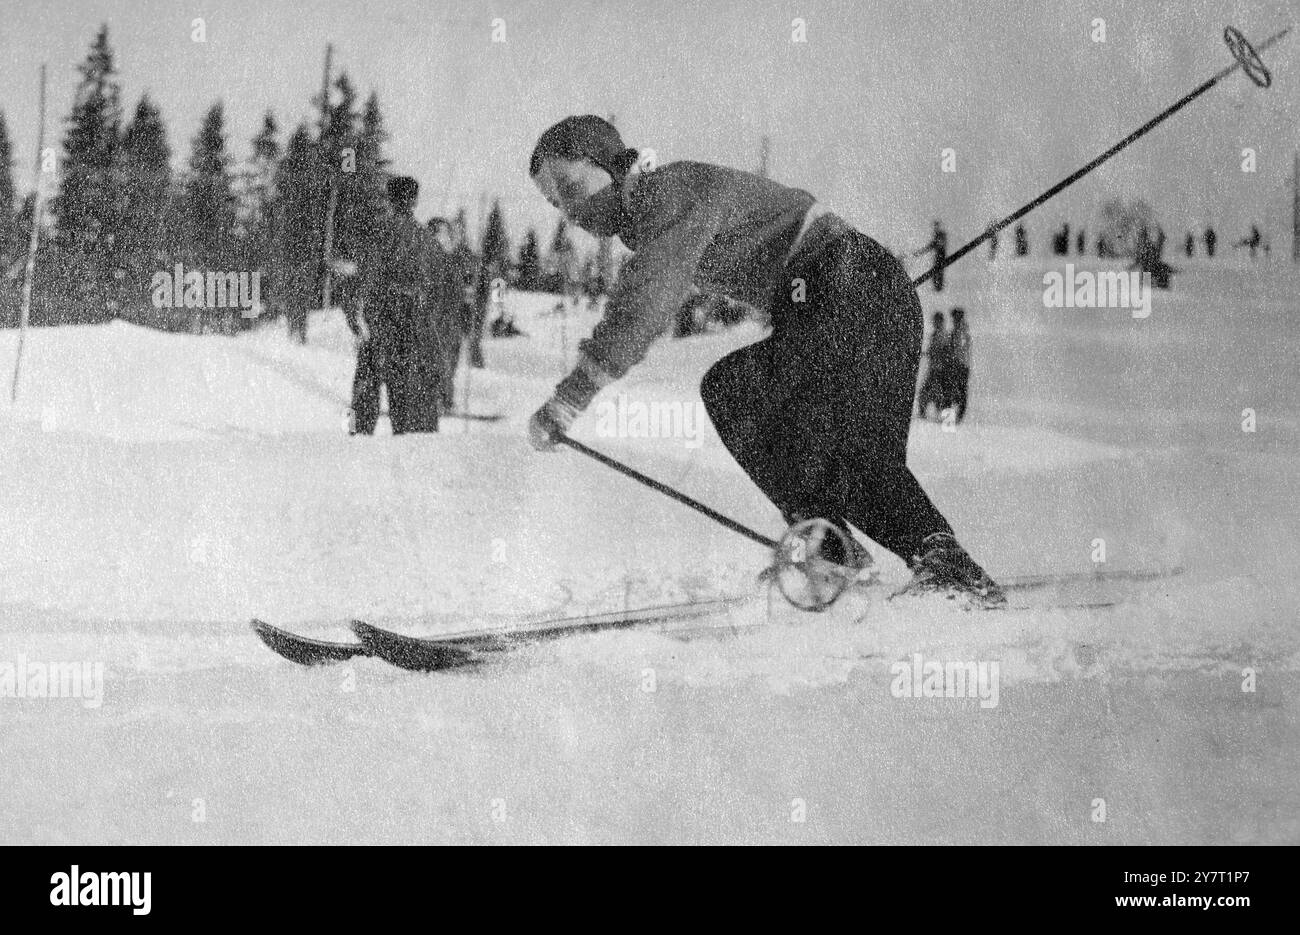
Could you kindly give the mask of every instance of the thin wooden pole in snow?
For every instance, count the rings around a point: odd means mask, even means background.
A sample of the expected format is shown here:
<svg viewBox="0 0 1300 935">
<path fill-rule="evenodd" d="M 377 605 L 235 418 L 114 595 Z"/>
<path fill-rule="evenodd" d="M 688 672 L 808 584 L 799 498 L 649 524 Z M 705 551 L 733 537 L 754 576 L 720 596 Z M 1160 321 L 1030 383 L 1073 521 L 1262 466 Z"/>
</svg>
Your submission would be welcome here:
<svg viewBox="0 0 1300 935">
<path fill-rule="evenodd" d="M 35 263 L 43 212 L 44 190 L 42 183 L 42 167 L 45 131 L 46 93 L 46 67 L 43 63 L 40 69 L 39 104 L 39 122 L 35 166 L 35 189 L 31 222 L 31 229 L 26 260 L 20 319 L 19 337 L 11 391 L 11 401 L 16 402 L 20 378 L 21 364 L 29 320 Z"/>
</svg>

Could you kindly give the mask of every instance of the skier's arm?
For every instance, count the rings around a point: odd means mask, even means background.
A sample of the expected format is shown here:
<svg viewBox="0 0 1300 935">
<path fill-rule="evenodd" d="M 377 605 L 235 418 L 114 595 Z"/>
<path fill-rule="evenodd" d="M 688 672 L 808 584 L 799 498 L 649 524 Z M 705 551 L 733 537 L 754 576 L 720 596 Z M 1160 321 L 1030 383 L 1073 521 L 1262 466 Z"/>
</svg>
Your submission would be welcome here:
<svg viewBox="0 0 1300 935">
<path fill-rule="evenodd" d="M 644 359 L 652 342 L 666 331 L 691 290 L 697 266 L 720 226 L 720 214 L 705 203 L 683 203 L 679 217 L 668 222 L 658 235 L 641 246 L 622 269 L 603 316 L 590 337 L 579 344 L 580 354 L 576 368 L 558 384 L 554 395 L 535 415 L 529 431 L 536 448 L 545 449 L 547 440 L 566 430 L 603 387 L 624 375 L 632 367 Z"/>
<path fill-rule="evenodd" d="M 652 343 L 668 329 L 678 310 L 691 292 L 696 271 L 703 254 L 719 228 L 717 213 L 701 204 L 678 223 L 669 227 L 639 249 L 623 267 L 601 320 L 590 337 L 579 344 L 582 356 L 612 380 L 620 378 L 632 367 L 644 359 Z"/>
</svg>

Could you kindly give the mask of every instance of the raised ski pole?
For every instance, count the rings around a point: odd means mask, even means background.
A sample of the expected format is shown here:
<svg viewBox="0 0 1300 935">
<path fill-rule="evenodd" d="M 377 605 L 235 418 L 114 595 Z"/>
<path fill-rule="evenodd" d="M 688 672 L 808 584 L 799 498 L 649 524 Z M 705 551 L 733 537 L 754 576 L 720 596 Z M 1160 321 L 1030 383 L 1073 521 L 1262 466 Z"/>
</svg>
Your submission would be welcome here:
<svg viewBox="0 0 1300 935">
<path fill-rule="evenodd" d="M 914 286 L 920 286 L 929 280 L 939 271 L 954 263 L 990 238 L 1092 171 L 1216 85 L 1239 68 L 1243 69 L 1252 82 L 1263 89 L 1270 86 L 1272 77 L 1259 55 L 1289 33 L 1291 26 L 1281 30 L 1260 43 L 1257 49 L 1251 46 L 1240 31 L 1228 25 L 1224 31 L 1224 39 L 1235 61 L 1090 162 L 1053 186 L 1015 212 L 992 225 L 981 235 L 933 266 L 930 270 L 912 281 Z"/>
<path fill-rule="evenodd" d="M 636 481 L 693 509 L 732 531 L 740 534 L 757 543 L 772 549 L 777 548 L 778 542 L 720 513 L 667 485 L 653 479 L 565 435 L 560 435 L 559 442 Z"/>
</svg>

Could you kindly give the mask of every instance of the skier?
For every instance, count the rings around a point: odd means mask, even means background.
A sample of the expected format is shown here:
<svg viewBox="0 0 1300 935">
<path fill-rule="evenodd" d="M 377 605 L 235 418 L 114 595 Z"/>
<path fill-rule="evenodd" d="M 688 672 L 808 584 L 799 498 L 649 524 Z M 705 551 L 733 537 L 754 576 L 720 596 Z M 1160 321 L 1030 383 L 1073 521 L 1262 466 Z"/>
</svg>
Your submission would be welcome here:
<svg viewBox="0 0 1300 935">
<path fill-rule="evenodd" d="M 353 385 L 353 434 L 374 434 L 377 421 L 380 383 L 387 387 L 390 419 L 394 434 L 438 430 L 436 398 L 440 361 L 426 351 L 431 341 L 426 302 L 430 284 L 435 281 L 437 260 L 431 240 L 412 214 L 418 195 L 418 182 L 410 177 L 393 177 L 386 186 L 392 213 L 384 220 L 363 264 L 362 279 L 348 322 L 358 340 L 358 355 Z"/>
<path fill-rule="evenodd" d="M 823 517 L 848 534 L 848 547 L 828 535 L 822 557 L 849 568 L 861 568 L 868 559 L 848 528 L 849 523 L 908 563 L 914 576 L 898 593 L 942 592 L 987 607 L 1006 603 L 1002 591 L 962 547 L 905 462 L 921 346 L 922 309 L 903 265 L 875 241 L 823 209 L 809 193 L 737 170 L 687 160 L 656 167 L 651 154 L 627 148 L 613 126 L 597 116 L 568 116 L 542 134 L 530 158 L 529 175 L 550 204 L 595 236 L 618 236 L 633 251 L 590 338 L 581 342 L 579 362 L 530 420 L 529 438 L 538 450 L 552 450 L 598 392 L 644 358 L 652 341 L 666 331 L 693 284 L 769 311 L 773 327 L 771 336 L 724 356 L 703 376 L 702 400 L 722 440 L 740 465 L 791 523 Z"/>
<path fill-rule="evenodd" d="M 926 375 L 919 394 L 918 405 L 920 418 L 929 418 L 929 407 L 933 403 L 937 411 L 941 412 L 948 405 L 947 378 L 946 372 L 950 362 L 950 337 L 947 331 L 944 314 L 936 311 L 932 317 L 932 328 L 929 344 L 924 355 L 926 359 Z"/>
</svg>

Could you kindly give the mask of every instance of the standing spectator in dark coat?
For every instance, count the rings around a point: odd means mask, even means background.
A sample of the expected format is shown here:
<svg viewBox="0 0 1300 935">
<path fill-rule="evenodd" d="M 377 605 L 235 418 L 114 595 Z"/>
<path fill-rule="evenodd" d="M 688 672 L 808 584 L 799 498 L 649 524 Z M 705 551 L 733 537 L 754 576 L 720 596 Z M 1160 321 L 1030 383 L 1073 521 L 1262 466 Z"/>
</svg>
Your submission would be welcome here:
<svg viewBox="0 0 1300 935">
<path fill-rule="evenodd" d="M 438 349 L 443 361 L 439 397 L 443 413 L 455 410 L 455 379 L 463 348 L 470 337 L 474 318 L 472 299 L 473 258 L 457 234 L 458 225 L 440 216 L 430 219 L 428 225 L 435 238 L 439 252 L 439 275 L 434 289 L 436 314 L 435 326 L 438 339 Z"/>
<path fill-rule="evenodd" d="M 945 407 L 955 409 L 955 417 L 957 424 L 963 420 L 967 407 L 972 354 L 970 332 L 965 320 L 965 310 L 959 306 L 951 310 L 952 326 L 948 343 L 948 362 L 945 369 L 947 388 Z"/>
<path fill-rule="evenodd" d="M 947 404 L 947 379 L 946 370 L 950 363 L 950 340 L 943 312 L 935 312 L 932 317 L 932 328 L 928 344 L 924 353 L 926 364 L 926 374 L 918 398 L 918 410 L 921 418 L 929 418 L 929 408 L 932 403 L 940 413 Z"/>
<path fill-rule="evenodd" d="M 458 215 L 450 224 L 451 249 L 460 288 L 460 319 L 464 324 L 462 344 L 467 347 L 470 366 L 481 369 L 484 365 L 481 344 L 483 335 L 486 309 L 478 305 L 477 298 L 480 258 L 471 248 L 463 216 Z"/>
<path fill-rule="evenodd" d="M 1018 223 L 1014 229 L 1015 251 L 1015 256 L 1027 256 L 1029 252 L 1028 235 L 1023 223 Z"/>
<path fill-rule="evenodd" d="M 1207 226 L 1203 236 L 1207 258 L 1213 258 L 1215 255 L 1217 240 L 1217 234 L 1212 226 Z"/>
<path fill-rule="evenodd" d="M 358 356 L 353 386 L 353 434 L 373 434 L 378 420 L 379 385 L 387 386 L 390 421 L 394 434 L 438 430 L 437 391 L 441 360 L 427 351 L 433 341 L 427 303 L 431 284 L 437 280 L 437 251 L 427 231 L 414 220 L 413 211 L 418 195 L 418 183 L 410 177 L 394 177 L 387 182 L 391 213 L 382 223 L 361 269 L 362 279 L 348 322 L 358 339 Z"/>
</svg>

